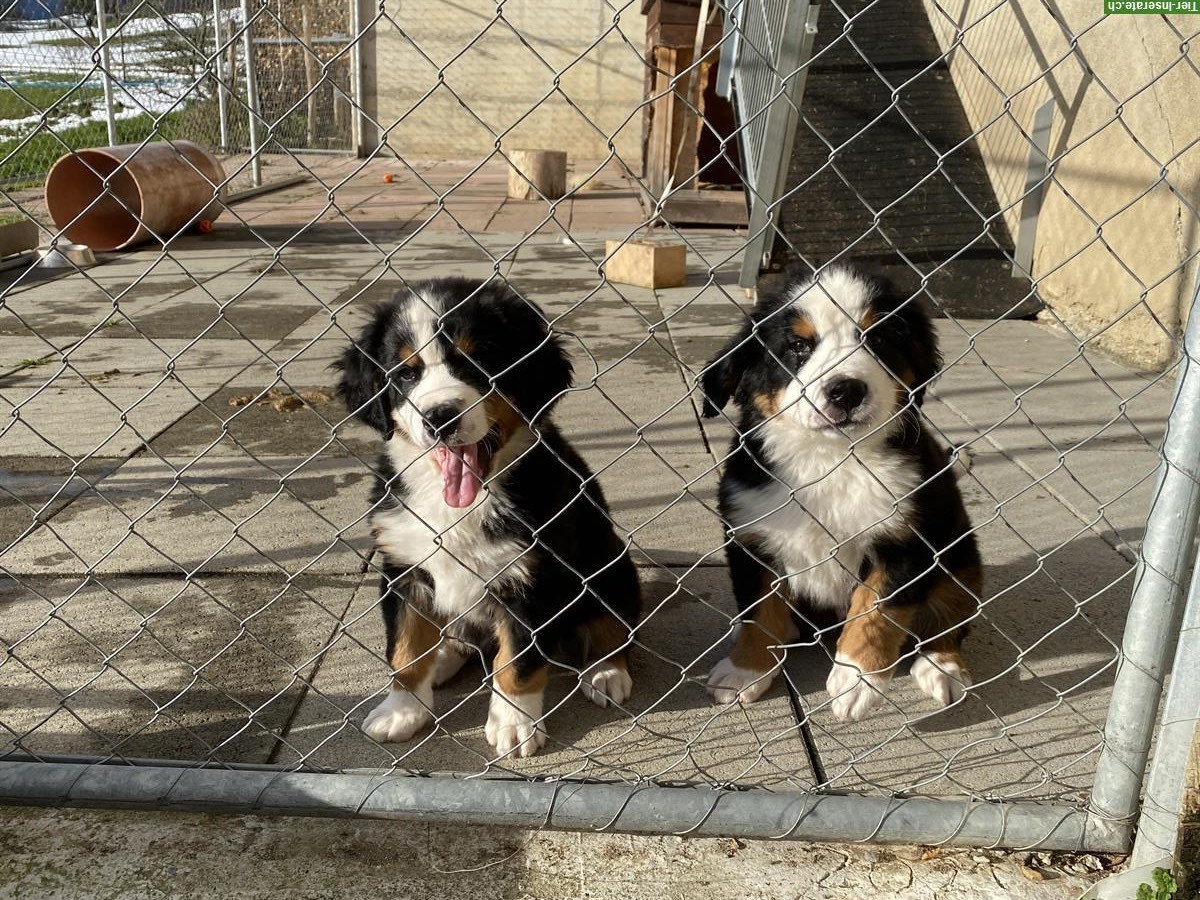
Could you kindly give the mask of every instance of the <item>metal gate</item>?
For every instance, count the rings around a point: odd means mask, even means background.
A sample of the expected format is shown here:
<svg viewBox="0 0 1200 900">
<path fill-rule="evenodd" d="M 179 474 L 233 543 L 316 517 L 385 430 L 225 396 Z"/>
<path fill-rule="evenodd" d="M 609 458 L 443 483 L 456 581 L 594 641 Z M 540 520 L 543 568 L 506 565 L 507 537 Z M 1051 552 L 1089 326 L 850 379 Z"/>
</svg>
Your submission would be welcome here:
<svg viewBox="0 0 1200 900">
<path fill-rule="evenodd" d="M 718 74 L 734 97 L 741 125 L 738 135 L 745 164 L 745 180 L 750 209 L 747 244 L 739 284 L 744 288 L 756 288 L 759 271 L 769 265 L 778 230 L 779 204 L 785 192 L 791 154 L 821 6 L 802 2 L 773 3 L 766 0 L 739 0 L 725 9 L 730 32 L 721 61 L 725 72 Z M 745 33 L 745 43 L 738 38 Z"/>
</svg>

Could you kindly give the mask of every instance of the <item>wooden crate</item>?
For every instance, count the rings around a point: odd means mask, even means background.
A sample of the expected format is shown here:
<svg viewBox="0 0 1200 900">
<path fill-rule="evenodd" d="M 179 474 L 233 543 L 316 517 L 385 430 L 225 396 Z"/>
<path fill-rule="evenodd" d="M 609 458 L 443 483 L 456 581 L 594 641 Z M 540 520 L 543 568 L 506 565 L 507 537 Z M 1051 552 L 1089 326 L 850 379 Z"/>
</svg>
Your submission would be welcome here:
<svg viewBox="0 0 1200 900">
<path fill-rule="evenodd" d="M 629 241 L 611 240 L 606 241 L 606 261 L 604 265 L 605 275 L 609 281 L 649 288 L 679 287 L 686 281 L 686 246 L 682 243 L 642 239 Z"/>
</svg>

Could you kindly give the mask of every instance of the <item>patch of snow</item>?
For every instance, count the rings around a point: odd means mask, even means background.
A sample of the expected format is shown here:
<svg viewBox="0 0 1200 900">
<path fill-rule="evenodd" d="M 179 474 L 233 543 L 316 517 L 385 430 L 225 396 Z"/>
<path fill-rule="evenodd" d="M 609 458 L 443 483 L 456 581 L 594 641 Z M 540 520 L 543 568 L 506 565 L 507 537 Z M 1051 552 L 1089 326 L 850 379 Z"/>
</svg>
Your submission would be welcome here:
<svg viewBox="0 0 1200 900">
<path fill-rule="evenodd" d="M 21 136 L 39 128 L 69 129 L 105 118 L 103 101 L 92 101 L 90 113 L 79 112 L 80 100 L 66 93 L 71 83 L 98 88 L 103 86 L 99 49 L 85 44 L 56 45 L 55 41 L 67 40 L 93 42 L 97 36 L 80 16 L 60 18 L 54 28 L 39 22 L 0 34 L 0 72 L 5 80 L 0 87 L 9 86 L 19 91 L 23 87 L 62 86 L 64 96 L 62 115 L 53 109 L 0 121 L 0 137 Z M 164 69 L 164 54 L 153 38 L 141 41 L 137 38 L 174 28 L 186 34 L 200 26 L 206 17 L 197 13 L 178 14 L 125 19 L 109 31 L 110 72 L 114 77 L 114 99 L 118 107 L 114 117 L 125 120 L 146 113 L 160 115 L 202 95 L 202 88 L 180 72 Z M 230 10 L 226 23 L 236 28 L 240 20 L 240 12 Z M 38 79 L 37 75 L 51 73 L 71 79 Z M 200 51 L 212 53 L 212 47 L 204 47 Z"/>
</svg>

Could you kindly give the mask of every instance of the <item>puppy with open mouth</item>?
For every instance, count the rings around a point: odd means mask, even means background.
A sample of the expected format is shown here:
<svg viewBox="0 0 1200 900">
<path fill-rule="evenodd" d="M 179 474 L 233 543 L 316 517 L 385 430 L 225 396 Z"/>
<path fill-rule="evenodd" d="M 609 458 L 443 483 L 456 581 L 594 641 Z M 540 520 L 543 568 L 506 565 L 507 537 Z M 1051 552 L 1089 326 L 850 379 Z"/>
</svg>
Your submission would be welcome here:
<svg viewBox="0 0 1200 900">
<path fill-rule="evenodd" d="M 351 413 L 377 431 L 385 441 L 369 518 L 382 569 L 381 601 L 393 680 L 387 697 L 365 718 L 364 732 L 380 741 L 406 741 L 435 719 L 433 688 L 453 676 L 473 654 L 482 654 L 491 668 L 491 695 L 485 735 L 499 755 L 530 756 L 545 744 L 544 693 L 551 670 L 571 672 L 585 696 L 601 707 L 625 703 L 632 689 L 628 658 L 640 614 L 639 582 L 626 545 L 613 528 L 605 498 L 590 470 L 550 420 L 551 409 L 571 385 L 572 367 L 540 307 L 500 283 L 451 278 L 415 284 L 378 308 L 360 336 L 341 356 L 339 392 Z"/>
<path fill-rule="evenodd" d="M 719 489 L 719 508 L 727 529 L 726 553 L 739 614 L 737 635 L 731 653 L 712 670 L 707 687 L 718 702 L 752 702 L 767 692 L 803 622 L 816 632 L 822 614 L 843 620 L 826 686 L 836 718 L 857 721 L 879 704 L 907 645 L 912 647 L 912 676 L 921 690 L 943 706 L 959 700 L 972 682 L 960 648 L 968 623 L 977 613 L 982 585 L 980 556 L 949 452 L 935 440 L 919 413 L 928 383 L 940 372 L 941 360 L 932 323 L 915 300 L 902 297 L 885 282 L 844 267 L 828 267 L 813 279 L 798 279 L 762 297 L 736 335 L 707 366 L 702 377 L 706 416 L 714 416 L 733 398 L 741 409 Z"/>
</svg>

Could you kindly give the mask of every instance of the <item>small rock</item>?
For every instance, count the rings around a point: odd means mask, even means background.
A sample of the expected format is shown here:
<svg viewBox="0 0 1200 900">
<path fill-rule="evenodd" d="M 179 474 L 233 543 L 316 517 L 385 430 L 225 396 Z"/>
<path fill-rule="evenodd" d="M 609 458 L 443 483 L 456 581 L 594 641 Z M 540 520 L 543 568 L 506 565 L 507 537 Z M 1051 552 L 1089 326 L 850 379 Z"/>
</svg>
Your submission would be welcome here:
<svg viewBox="0 0 1200 900">
<path fill-rule="evenodd" d="M 929 861 L 938 858 L 941 854 L 941 848 L 936 846 L 926 848 L 921 854 L 920 859 L 923 861 Z"/>
</svg>

